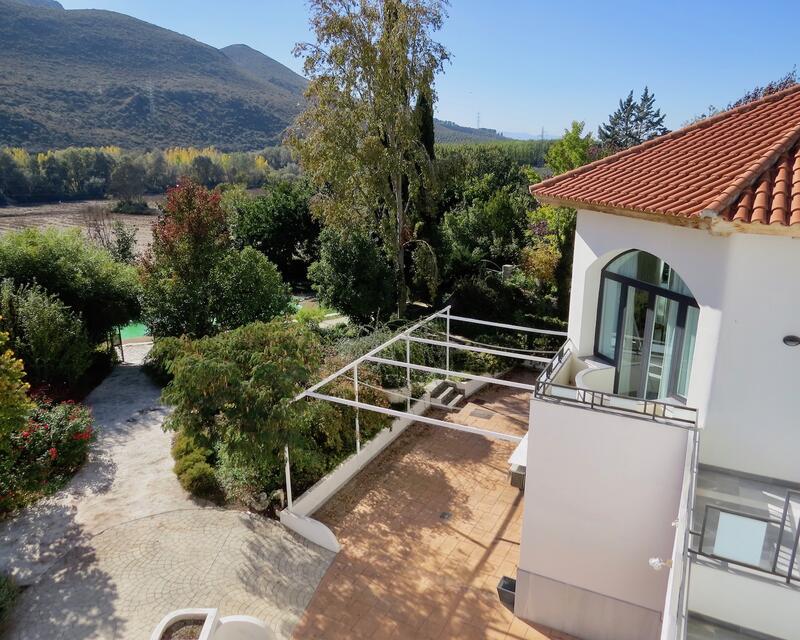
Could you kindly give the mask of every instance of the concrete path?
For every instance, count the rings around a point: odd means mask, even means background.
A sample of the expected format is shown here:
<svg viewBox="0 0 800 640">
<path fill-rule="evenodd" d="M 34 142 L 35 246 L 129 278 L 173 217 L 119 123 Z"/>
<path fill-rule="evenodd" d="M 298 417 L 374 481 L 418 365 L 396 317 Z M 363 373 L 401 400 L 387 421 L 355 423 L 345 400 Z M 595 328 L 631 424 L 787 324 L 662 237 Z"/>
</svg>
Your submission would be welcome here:
<svg viewBox="0 0 800 640">
<path fill-rule="evenodd" d="M 161 428 L 168 411 L 158 402 L 159 390 L 134 363 L 119 366 L 88 398 L 101 434 L 91 457 L 66 489 L 0 524 L 0 570 L 13 574 L 20 585 L 26 586 L 3 637 L 28 640 L 127 639 L 144 639 L 161 618 L 172 609 L 191 607 L 219 607 L 224 615 L 247 614 L 262 618 L 272 626 L 279 638 L 288 638 L 331 560 L 333 555 L 306 542 L 272 521 L 193 500 L 180 486 L 172 471 L 170 435 Z M 126 347 L 126 359 L 141 361 L 147 346 Z"/>
</svg>

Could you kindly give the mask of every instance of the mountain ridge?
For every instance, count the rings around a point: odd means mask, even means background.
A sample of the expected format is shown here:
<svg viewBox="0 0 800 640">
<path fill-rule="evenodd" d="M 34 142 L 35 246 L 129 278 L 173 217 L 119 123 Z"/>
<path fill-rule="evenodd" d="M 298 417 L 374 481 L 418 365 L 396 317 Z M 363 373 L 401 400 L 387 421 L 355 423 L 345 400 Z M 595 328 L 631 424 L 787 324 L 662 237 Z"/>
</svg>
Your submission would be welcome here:
<svg viewBox="0 0 800 640">
<path fill-rule="evenodd" d="M 118 146 L 130 149 L 149 149 L 176 146 L 214 146 L 223 151 L 254 150 L 278 143 L 302 107 L 306 79 L 270 57 L 246 45 L 236 44 L 218 49 L 184 35 L 118 12 L 90 9 L 66 10 L 54 0 L 0 0 L 0 143 L 36 151 L 73 146 Z M 476 130 L 436 120 L 436 132 L 440 142 L 503 139 L 491 130 Z"/>
</svg>

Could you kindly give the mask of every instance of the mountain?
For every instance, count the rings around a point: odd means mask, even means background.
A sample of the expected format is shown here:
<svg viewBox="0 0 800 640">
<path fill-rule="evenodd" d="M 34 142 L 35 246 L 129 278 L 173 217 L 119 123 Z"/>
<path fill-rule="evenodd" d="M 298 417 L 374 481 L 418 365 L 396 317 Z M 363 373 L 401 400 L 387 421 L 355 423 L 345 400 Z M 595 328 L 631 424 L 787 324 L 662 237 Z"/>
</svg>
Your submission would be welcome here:
<svg viewBox="0 0 800 640">
<path fill-rule="evenodd" d="M 65 10 L 56 0 L 0 0 L 0 145 L 21 146 L 33 151 L 71 146 L 118 146 L 128 149 L 164 148 L 171 146 L 214 146 L 222 150 L 253 150 L 277 143 L 301 108 L 307 80 L 275 60 L 241 43 L 219 50 L 188 37 L 120 13 L 98 10 Z M 435 135 L 439 142 L 478 142 L 506 139 L 494 130 L 463 127 L 448 121 L 435 120 Z"/>
<path fill-rule="evenodd" d="M 493 141 L 506 140 L 504 136 L 493 129 L 480 128 L 480 129 L 462 126 L 450 121 L 443 121 L 438 119 L 434 119 L 434 130 L 436 142 L 447 143 L 478 142 L 489 142 Z"/>
<path fill-rule="evenodd" d="M 258 80 L 265 81 L 281 87 L 294 94 L 302 95 L 308 84 L 307 80 L 268 56 L 244 44 L 236 44 L 219 49 L 243 71 Z"/>
<path fill-rule="evenodd" d="M 283 132 L 299 110 L 304 79 L 268 57 L 238 45 L 223 52 L 185 36 L 116 12 L 92 10 L 67 10 L 27 6 L 11 0 L 0 0 L 0 129 L 1 144 L 24 146 L 33 150 L 74 145 L 117 145 L 127 148 L 152 148 L 176 145 L 215 146 L 221 149 L 256 149 L 280 141 Z"/>
<path fill-rule="evenodd" d="M 12 0 L 19 4 L 33 7 L 48 8 L 64 10 L 63 6 L 55 0 Z"/>
</svg>

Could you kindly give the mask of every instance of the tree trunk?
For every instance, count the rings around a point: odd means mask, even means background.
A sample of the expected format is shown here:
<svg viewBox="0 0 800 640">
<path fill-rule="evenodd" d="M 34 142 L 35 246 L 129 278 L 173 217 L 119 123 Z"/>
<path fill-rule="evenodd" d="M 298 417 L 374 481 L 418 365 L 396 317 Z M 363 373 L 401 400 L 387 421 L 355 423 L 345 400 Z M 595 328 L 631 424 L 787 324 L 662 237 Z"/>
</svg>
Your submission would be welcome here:
<svg viewBox="0 0 800 640">
<path fill-rule="evenodd" d="M 395 249 L 396 255 L 396 272 L 398 303 L 398 316 L 403 319 L 406 314 L 407 292 L 407 288 L 405 280 L 405 265 L 403 236 L 405 221 L 402 191 L 402 175 L 392 177 L 393 190 L 395 194 L 396 222 L 396 235 L 395 233 L 396 245 Z"/>
</svg>

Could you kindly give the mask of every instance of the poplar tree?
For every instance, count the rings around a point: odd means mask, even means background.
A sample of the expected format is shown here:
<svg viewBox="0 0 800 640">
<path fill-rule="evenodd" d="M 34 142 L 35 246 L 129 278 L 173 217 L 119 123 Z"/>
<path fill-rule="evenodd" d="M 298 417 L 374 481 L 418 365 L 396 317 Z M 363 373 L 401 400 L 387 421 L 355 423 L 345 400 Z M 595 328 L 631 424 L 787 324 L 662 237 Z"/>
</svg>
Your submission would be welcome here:
<svg viewBox="0 0 800 640">
<path fill-rule="evenodd" d="M 317 42 L 297 45 L 294 53 L 305 58 L 304 70 L 310 80 L 305 111 L 299 116 L 289 141 L 298 152 L 305 172 L 316 186 L 319 194 L 311 203 L 315 213 L 327 224 L 343 229 L 356 227 L 379 233 L 395 268 L 399 316 L 405 315 L 407 296 L 405 249 L 414 242 L 413 205 L 421 188 L 431 185 L 433 164 L 426 144 L 422 142 L 415 108 L 423 93 L 431 108 L 437 98 L 431 82 L 450 55 L 444 47 L 432 39 L 432 33 L 441 27 L 445 16 L 446 0 L 310 0 L 311 24 Z"/>
</svg>

